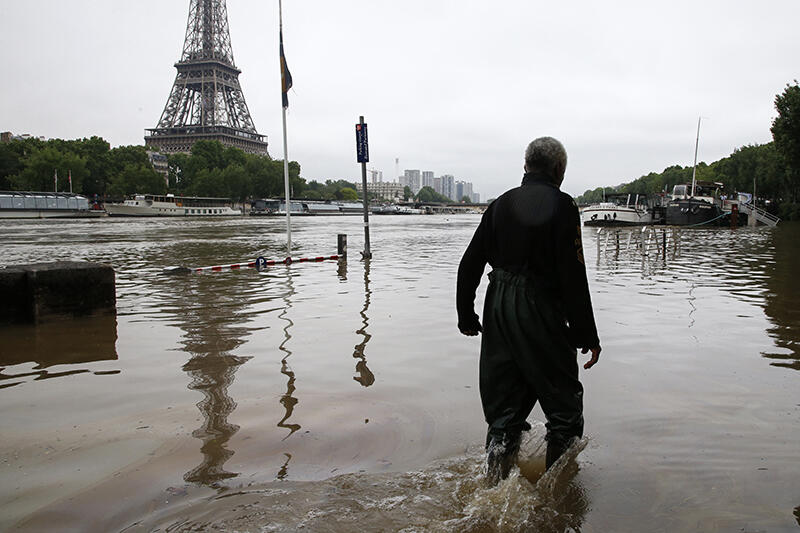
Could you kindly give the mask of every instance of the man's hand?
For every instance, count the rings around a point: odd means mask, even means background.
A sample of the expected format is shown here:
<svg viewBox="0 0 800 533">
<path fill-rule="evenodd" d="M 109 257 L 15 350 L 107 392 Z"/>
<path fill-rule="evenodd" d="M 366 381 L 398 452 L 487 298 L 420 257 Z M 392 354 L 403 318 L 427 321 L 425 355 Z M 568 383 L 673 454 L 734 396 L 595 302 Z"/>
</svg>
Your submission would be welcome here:
<svg viewBox="0 0 800 533">
<path fill-rule="evenodd" d="M 463 319 L 459 320 L 458 326 L 459 330 L 463 335 L 470 336 L 476 336 L 482 331 L 482 327 L 480 323 L 479 318 L 474 312 L 471 317 L 467 317 Z"/>
<path fill-rule="evenodd" d="M 591 357 L 589 361 L 584 365 L 584 369 L 588 369 L 595 365 L 599 361 L 599 356 L 602 350 L 602 349 L 599 345 L 590 349 L 588 348 L 582 348 L 581 353 L 584 354 L 588 353 L 591 349 Z"/>
</svg>

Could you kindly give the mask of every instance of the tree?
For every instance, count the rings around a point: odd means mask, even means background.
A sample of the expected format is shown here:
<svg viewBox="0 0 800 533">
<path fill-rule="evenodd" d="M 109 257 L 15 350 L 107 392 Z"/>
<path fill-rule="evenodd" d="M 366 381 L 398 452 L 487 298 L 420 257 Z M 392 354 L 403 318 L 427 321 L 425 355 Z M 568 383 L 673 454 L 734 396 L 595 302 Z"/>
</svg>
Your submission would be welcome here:
<svg viewBox="0 0 800 533">
<path fill-rule="evenodd" d="M 788 178 L 784 183 L 784 187 L 788 202 L 794 203 L 798 202 L 798 186 L 800 186 L 800 87 L 796 79 L 793 85 L 788 85 L 783 92 L 775 97 L 775 107 L 779 114 L 773 121 L 771 129 L 776 147 L 785 162 Z"/>
<path fill-rule="evenodd" d="M 101 195 L 105 193 L 108 184 L 111 178 L 110 165 L 110 144 L 101 137 L 93 136 L 93 137 L 76 142 L 75 150 L 78 154 L 86 159 L 87 176 L 83 181 L 80 192 L 87 196 L 91 196 L 95 194 Z"/>
<path fill-rule="evenodd" d="M 357 191 L 353 188 L 345 187 L 340 190 L 341 196 L 340 200 L 347 201 L 358 201 L 358 196 Z"/>
<path fill-rule="evenodd" d="M 472 201 L 470 197 L 466 195 L 463 195 L 460 201 L 461 203 L 470 204 L 472 203 Z"/>
<path fill-rule="evenodd" d="M 416 197 L 416 201 L 423 203 L 450 203 L 450 199 L 440 194 L 435 192 L 433 188 L 429 186 L 424 186 L 419 192 Z"/>
<path fill-rule="evenodd" d="M 165 194 L 167 189 L 166 184 L 162 175 L 154 170 L 148 165 L 142 165 L 128 164 L 122 171 L 113 178 L 108 188 L 108 194 L 119 197 L 136 194 Z"/>
<path fill-rule="evenodd" d="M 54 180 L 56 171 L 58 175 L 57 192 L 69 191 L 68 177 L 71 172 L 72 180 L 72 190 L 76 192 L 81 191 L 82 180 L 87 176 L 86 159 L 72 152 L 62 152 L 51 146 L 47 146 L 43 148 L 34 150 L 22 160 L 24 168 L 19 174 L 11 178 L 12 183 L 17 190 L 41 191 L 54 191 L 56 184 Z"/>
<path fill-rule="evenodd" d="M 411 191 L 410 187 L 406 186 L 405 186 L 403 190 L 403 197 L 405 201 L 408 201 L 413 195 L 412 191 Z"/>
</svg>

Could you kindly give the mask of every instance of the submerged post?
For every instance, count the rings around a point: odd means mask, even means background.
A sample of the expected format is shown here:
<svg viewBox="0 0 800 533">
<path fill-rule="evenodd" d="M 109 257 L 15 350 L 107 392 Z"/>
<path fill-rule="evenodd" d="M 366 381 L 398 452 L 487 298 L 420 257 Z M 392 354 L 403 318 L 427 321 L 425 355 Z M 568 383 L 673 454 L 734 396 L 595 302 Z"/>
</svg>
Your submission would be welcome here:
<svg viewBox="0 0 800 533">
<path fill-rule="evenodd" d="M 369 160 L 368 144 L 367 125 L 364 121 L 364 116 L 359 116 L 359 122 L 356 126 L 357 156 L 357 161 L 361 163 L 362 177 L 363 205 L 365 242 L 362 254 L 363 258 L 371 258 L 369 231 L 368 199 L 366 173 L 366 164 Z"/>
<path fill-rule="evenodd" d="M 347 255 L 347 234 L 337 234 L 337 255 L 341 258 L 346 259 Z"/>
</svg>

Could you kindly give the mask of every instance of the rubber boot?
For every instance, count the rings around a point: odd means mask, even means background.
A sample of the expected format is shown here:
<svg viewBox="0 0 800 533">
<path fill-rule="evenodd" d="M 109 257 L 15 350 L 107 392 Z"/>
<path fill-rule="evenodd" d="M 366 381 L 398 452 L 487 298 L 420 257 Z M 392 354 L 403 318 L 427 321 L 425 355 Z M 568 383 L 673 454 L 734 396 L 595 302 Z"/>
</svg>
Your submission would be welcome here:
<svg viewBox="0 0 800 533">
<path fill-rule="evenodd" d="M 548 437 L 547 441 L 546 458 L 546 469 L 549 470 L 552 465 L 555 464 L 568 448 L 571 443 L 572 439 L 565 440 L 556 438 Z"/>
<path fill-rule="evenodd" d="M 498 437 L 492 436 L 487 447 L 487 479 L 490 485 L 494 486 L 502 480 L 507 478 L 511 469 L 517 462 L 518 454 L 520 447 L 521 436 L 518 432 L 510 435 L 508 434 Z"/>
</svg>

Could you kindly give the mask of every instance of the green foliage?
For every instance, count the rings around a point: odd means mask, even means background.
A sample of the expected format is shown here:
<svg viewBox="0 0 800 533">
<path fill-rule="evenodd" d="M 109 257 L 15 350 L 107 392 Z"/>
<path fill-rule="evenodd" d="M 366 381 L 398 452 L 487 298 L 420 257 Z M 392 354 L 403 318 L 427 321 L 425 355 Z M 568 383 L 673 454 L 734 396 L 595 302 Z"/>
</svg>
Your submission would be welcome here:
<svg viewBox="0 0 800 533">
<path fill-rule="evenodd" d="M 56 171 L 58 175 L 57 192 L 69 192 L 68 176 L 71 171 L 73 191 L 77 192 L 81 190 L 82 181 L 88 174 L 86 163 L 86 158 L 80 156 L 73 152 L 58 150 L 55 145 L 47 145 L 40 149 L 35 149 L 23 157 L 21 161 L 22 169 L 19 173 L 9 178 L 14 190 L 42 191 L 52 191 L 56 190 L 55 175 Z"/>
<path fill-rule="evenodd" d="M 470 197 L 466 195 L 465 195 L 461 198 L 460 202 L 466 204 L 471 204 L 472 202 Z"/>
<path fill-rule="evenodd" d="M 307 184 L 307 186 L 303 193 L 302 197 L 311 200 L 339 200 L 354 201 L 358 199 L 355 184 L 344 180 L 338 180 L 336 181 L 328 180 L 323 184 L 313 180 Z M 345 192 L 346 189 L 353 192 Z"/>
<path fill-rule="evenodd" d="M 120 197 L 135 194 L 165 194 L 167 190 L 166 184 L 163 175 L 157 172 L 148 166 L 142 165 L 131 164 L 125 166 L 123 170 L 115 175 L 107 189 L 108 195 Z"/>
<path fill-rule="evenodd" d="M 358 196 L 357 191 L 353 188 L 345 187 L 340 190 L 341 194 L 341 200 L 346 201 L 354 201 L 358 200 Z"/>
<path fill-rule="evenodd" d="M 194 145 L 190 154 L 173 154 L 168 157 L 170 190 L 178 195 L 225 197 L 242 201 L 249 197 L 264 198 L 285 196 L 283 160 L 273 160 L 267 156 L 247 154 L 237 148 L 225 147 L 217 141 L 198 141 Z M 300 177 L 300 164 L 291 160 L 288 165 L 291 194 L 295 197 L 301 197 L 307 186 L 305 180 Z"/>
<path fill-rule="evenodd" d="M 37 139 L 16 140 L 0 144 L 0 189 L 53 191 L 53 171 L 58 170 L 59 191 L 68 191 L 67 174 L 72 171 L 73 191 L 89 195 L 109 195 L 118 197 L 138 193 L 162 194 L 168 191 L 182 195 L 227 197 L 241 201 L 249 197 L 282 197 L 284 192 L 283 161 L 275 161 L 267 156 L 247 154 L 237 148 L 225 147 L 217 141 L 197 141 L 189 154 L 173 154 L 168 157 L 168 187 L 162 175 L 153 170 L 145 146 L 122 146 L 111 149 L 108 143 L 99 136 L 86 139 L 41 141 Z M 292 195 L 301 198 L 308 185 L 300 175 L 300 164 L 292 160 L 288 165 Z M 352 183 L 342 182 L 331 194 L 331 198 L 344 187 L 354 187 Z"/>
<path fill-rule="evenodd" d="M 788 84 L 784 92 L 775 97 L 775 107 L 779 114 L 773 121 L 771 130 L 776 148 L 786 166 L 786 172 L 783 182 L 783 187 L 787 200 L 793 203 L 797 201 L 800 187 L 800 87 L 796 79 L 793 86 Z"/>
<path fill-rule="evenodd" d="M 408 201 L 413 195 L 412 191 L 411 191 L 410 187 L 406 186 L 405 186 L 403 191 L 403 195 L 404 201 Z"/>
<path fill-rule="evenodd" d="M 416 197 L 416 200 L 421 203 L 449 203 L 452 201 L 450 199 L 440 194 L 435 192 L 433 188 L 429 186 L 424 186 L 419 192 Z"/>
</svg>

